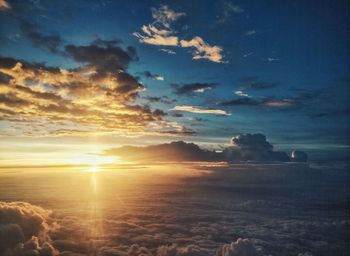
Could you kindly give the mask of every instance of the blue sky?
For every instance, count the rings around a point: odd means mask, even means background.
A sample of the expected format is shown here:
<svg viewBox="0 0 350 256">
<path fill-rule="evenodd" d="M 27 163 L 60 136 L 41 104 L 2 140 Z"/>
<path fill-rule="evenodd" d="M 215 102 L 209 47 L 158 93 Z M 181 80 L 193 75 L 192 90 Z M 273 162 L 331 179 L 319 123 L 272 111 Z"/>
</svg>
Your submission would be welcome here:
<svg viewBox="0 0 350 256">
<path fill-rule="evenodd" d="M 98 40 L 120 40 L 118 47 L 125 49 L 129 46 L 136 48 L 137 58 L 127 64 L 127 72 L 145 86 L 132 103 L 164 111 L 164 120 L 192 131 L 183 139 L 203 143 L 222 143 L 238 133 L 263 133 L 281 149 L 299 148 L 311 151 L 330 152 L 334 155 L 347 151 L 350 142 L 348 134 L 349 122 L 349 55 L 349 33 L 350 15 L 346 1 L 55 1 L 10 1 L 0 10 L 0 55 L 32 63 L 43 63 L 47 66 L 68 69 L 78 68 L 87 64 L 67 55 L 66 45 L 87 46 Z M 55 35 L 60 39 L 55 51 L 50 50 L 45 43 L 34 42 L 37 35 Z M 163 29 L 166 37 L 176 37 L 176 46 L 168 42 L 160 45 L 159 37 L 151 43 L 143 40 L 165 35 L 159 33 Z M 4 134 L 12 121 L 4 116 L 1 125 Z M 24 28 L 23 24 L 31 24 L 32 38 Z M 156 33 L 142 30 L 143 26 L 158 29 Z M 161 140 L 168 141 L 173 139 L 164 135 Z M 33 136 L 41 136 L 42 132 L 38 130 Z M 215 110 L 221 110 L 223 114 L 216 114 Z"/>
</svg>

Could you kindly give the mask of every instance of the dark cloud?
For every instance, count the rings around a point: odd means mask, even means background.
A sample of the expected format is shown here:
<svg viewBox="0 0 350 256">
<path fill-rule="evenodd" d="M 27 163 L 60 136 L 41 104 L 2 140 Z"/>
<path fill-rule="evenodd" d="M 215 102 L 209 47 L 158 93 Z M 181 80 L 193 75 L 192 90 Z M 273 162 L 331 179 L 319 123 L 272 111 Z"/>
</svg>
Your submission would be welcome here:
<svg viewBox="0 0 350 256">
<path fill-rule="evenodd" d="M 143 71 L 145 72 L 137 73 L 137 74 L 141 75 L 147 78 L 155 80 L 161 81 L 165 80 L 163 79 L 165 78 L 160 75 L 151 73 L 150 71 Z"/>
<path fill-rule="evenodd" d="M 59 53 L 60 51 L 59 47 L 60 48 L 63 42 L 62 38 L 59 35 L 55 34 L 48 35 L 44 34 L 41 32 L 39 27 L 35 25 L 25 21 L 22 21 L 20 25 L 21 30 L 28 39 L 32 42 L 34 46 L 43 48 L 53 53 Z"/>
<path fill-rule="evenodd" d="M 308 158 L 307 154 L 303 151 L 294 150 L 291 155 L 291 160 L 295 162 L 307 162 Z"/>
<path fill-rule="evenodd" d="M 201 149 L 199 146 L 193 143 L 188 143 L 181 141 L 173 142 L 167 144 L 163 144 L 145 147 L 124 146 L 120 148 L 112 149 L 106 151 L 106 155 L 117 155 L 121 157 L 129 160 L 144 161 L 148 162 L 149 161 L 216 161 L 217 153 Z"/>
<path fill-rule="evenodd" d="M 201 93 L 205 91 L 206 90 L 211 89 L 217 86 L 217 84 L 213 83 L 191 83 L 187 84 L 181 84 L 183 85 L 176 84 L 172 84 L 171 87 L 173 88 L 173 92 L 178 95 L 182 95 L 191 96 L 195 95 L 195 93 Z"/>
<path fill-rule="evenodd" d="M 106 155 L 113 155 L 130 160 L 143 162 L 162 161 L 162 162 L 183 161 L 198 161 L 215 162 L 219 161 L 234 162 L 256 161 L 261 162 L 275 162 L 273 161 L 289 162 L 290 160 L 289 156 L 284 152 L 273 151 L 273 145 L 266 140 L 266 136 L 259 134 L 242 134 L 232 138 L 230 145 L 225 147 L 222 152 L 211 151 L 204 149 L 193 143 L 187 143 L 183 141 L 172 142 L 168 144 L 163 144 L 144 147 L 125 146 L 118 148 L 106 150 Z"/>
<path fill-rule="evenodd" d="M 256 106 L 260 105 L 260 102 L 252 98 L 245 97 L 243 98 L 238 98 L 226 101 L 221 102 L 220 105 L 225 106 Z"/>
<path fill-rule="evenodd" d="M 237 98 L 219 103 L 220 105 L 225 106 L 254 106 L 259 107 L 276 108 L 293 109 L 300 105 L 298 103 L 295 99 L 292 98 L 284 99 L 264 98 L 260 99 L 256 99 L 249 97 L 245 97 L 241 98 Z"/>
<path fill-rule="evenodd" d="M 154 96 L 145 96 L 147 97 L 142 97 L 152 103 L 157 102 L 159 102 L 165 104 L 172 104 L 178 101 L 176 99 L 172 99 L 167 96 L 160 96 L 162 97 Z"/>
<path fill-rule="evenodd" d="M 65 50 L 69 56 L 73 58 L 76 61 L 91 66 L 95 67 L 99 72 L 115 72 L 119 70 L 125 70 L 129 67 L 130 62 L 138 60 L 137 54 L 135 48 L 130 46 L 125 49 L 121 48 L 118 41 L 112 40 L 113 41 L 100 40 L 95 41 L 89 45 L 84 46 L 68 45 L 65 46 Z"/>
<path fill-rule="evenodd" d="M 228 147 L 223 150 L 223 156 L 230 161 L 277 161 L 288 162 L 290 161 L 289 157 L 286 153 L 282 152 L 273 152 L 273 145 L 268 142 L 265 135 L 259 133 L 257 134 L 241 134 L 237 136 L 232 138 L 231 143 L 233 145 Z"/>
</svg>

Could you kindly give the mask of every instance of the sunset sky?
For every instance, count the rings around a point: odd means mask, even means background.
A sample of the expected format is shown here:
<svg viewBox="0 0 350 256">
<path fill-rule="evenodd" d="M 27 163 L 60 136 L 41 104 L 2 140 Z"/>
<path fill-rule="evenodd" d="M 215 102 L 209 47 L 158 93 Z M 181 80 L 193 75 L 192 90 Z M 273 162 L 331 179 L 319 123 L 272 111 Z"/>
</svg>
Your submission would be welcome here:
<svg viewBox="0 0 350 256">
<path fill-rule="evenodd" d="M 313 1 L 110 1 L 28 1 L 0 0 L 0 166 L 23 165 L 97 164 L 115 163 L 119 160 L 105 154 L 106 150 L 124 145 L 142 146 L 181 140 L 195 143 L 209 149 L 218 149 L 228 143 L 233 136 L 242 133 L 263 133 L 277 149 L 289 152 L 294 149 L 304 150 L 314 158 L 341 159 L 349 153 L 349 83 L 350 79 L 349 44 L 350 16 L 347 1 L 321 1 L 315 6 Z"/>
</svg>

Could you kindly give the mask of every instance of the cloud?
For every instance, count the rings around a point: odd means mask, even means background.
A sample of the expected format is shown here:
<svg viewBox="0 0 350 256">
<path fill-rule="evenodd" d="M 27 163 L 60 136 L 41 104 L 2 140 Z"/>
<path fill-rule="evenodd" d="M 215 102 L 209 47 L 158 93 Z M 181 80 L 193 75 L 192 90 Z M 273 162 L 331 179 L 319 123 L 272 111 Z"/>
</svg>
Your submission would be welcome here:
<svg viewBox="0 0 350 256">
<path fill-rule="evenodd" d="M 119 46 L 119 42 L 114 40 L 110 41 L 102 40 L 101 39 L 95 41 L 89 45 L 84 46 L 68 45 L 65 46 L 65 49 L 68 55 L 76 61 L 85 64 L 89 66 L 95 67 L 97 72 L 115 72 L 119 70 L 126 70 L 131 62 L 138 59 L 135 47 L 128 46 L 125 50 Z"/>
<path fill-rule="evenodd" d="M 118 148 L 113 148 L 105 151 L 105 155 L 115 155 L 123 159 L 128 160 L 142 162 L 147 162 L 158 161 L 162 162 L 187 161 L 219 162 L 223 161 L 228 162 L 244 162 L 248 161 L 269 162 L 289 162 L 290 158 L 285 152 L 273 151 L 273 145 L 267 141 L 265 135 L 258 133 L 256 134 L 241 134 L 232 138 L 230 144 L 222 148 L 223 150 L 219 152 L 203 149 L 193 143 L 187 143 L 183 141 L 172 142 L 168 144 L 162 144 L 144 147 L 125 146 Z"/>
<path fill-rule="evenodd" d="M 178 141 L 176 142 L 172 142 L 168 144 L 163 144 L 145 147 L 141 147 L 125 146 L 119 148 L 111 149 L 105 151 L 106 155 L 116 155 L 124 159 L 129 160 L 144 162 L 161 161 L 159 162 L 184 161 L 215 161 L 216 157 L 216 153 L 211 151 L 204 150 L 200 148 L 196 144 L 183 142 L 184 141 Z"/>
<path fill-rule="evenodd" d="M 225 244 L 220 247 L 216 253 L 216 256 L 257 256 L 259 255 L 253 244 L 248 240 L 250 239 L 242 239 L 240 238 L 236 241 L 229 244 Z"/>
<path fill-rule="evenodd" d="M 221 47 L 217 46 L 211 46 L 207 43 L 201 38 L 201 37 L 197 36 L 190 40 L 191 41 L 181 40 L 180 43 L 181 47 L 191 47 L 195 48 L 195 50 L 193 54 L 193 59 L 207 59 L 213 62 L 219 63 L 223 63 L 223 58 L 222 53 L 223 49 Z"/>
<path fill-rule="evenodd" d="M 10 202 L 8 203 L 0 202 L 0 251 L 1 255 L 21 256 L 22 255 L 54 256 L 58 255 L 58 251 L 50 244 L 51 240 L 49 234 L 51 230 L 55 229 L 56 225 L 50 218 L 51 212 L 40 207 L 23 202 Z"/>
<path fill-rule="evenodd" d="M 172 109 L 169 110 L 174 111 L 182 111 L 194 113 L 203 114 L 209 114 L 220 115 L 224 115 L 228 116 L 231 115 L 231 114 L 223 110 L 215 109 L 210 109 L 194 106 L 176 106 Z"/>
<path fill-rule="evenodd" d="M 178 246 L 177 244 L 174 244 L 170 245 L 165 245 L 158 247 L 157 251 L 156 256 L 206 256 L 208 255 L 207 251 L 206 251 L 199 247 L 195 245 L 183 246 Z"/>
<path fill-rule="evenodd" d="M 238 96 L 243 97 L 249 97 L 249 95 L 248 94 L 243 92 L 244 91 L 238 90 L 234 92 L 236 93 L 235 94 Z"/>
<path fill-rule="evenodd" d="M 60 48 L 63 42 L 62 38 L 58 35 L 54 34 L 48 35 L 44 34 L 40 31 L 39 27 L 35 25 L 25 21 L 21 21 L 20 26 L 20 28 L 24 35 L 31 41 L 34 46 L 43 48 L 53 53 L 60 53 Z"/>
<path fill-rule="evenodd" d="M 141 29 L 144 34 L 139 33 L 134 31 L 133 35 L 139 39 L 139 42 L 153 45 L 164 46 L 177 46 L 179 41 L 178 37 L 173 35 L 174 33 L 170 27 L 170 25 L 180 17 L 185 15 L 185 13 L 177 13 L 169 8 L 168 6 L 162 5 L 159 9 L 151 8 L 152 13 L 152 17 L 155 18 L 153 24 L 143 25 Z"/>
<path fill-rule="evenodd" d="M 164 104 L 172 104 L 178 101 L 175 99 L 171 99 L 167 96 L 157 97 L 159 96 L 145 96 L 147 97 L 142 97 L 147 100 L 148 100 L 148 101 L 153 103 L 154 102 L 160 102 Z"/>
<path fill-rule="evenodd" d="M 202 93 L 207 90 L 209 90 L 217 86 L 217 84 L 213 83 L 191 83 L 187 84 L 183 84 L 181 85 L 177 84 L 173 84 L 171 85 L 173 89 L 175 94 L 179 95 L 183 95 L 192 96 L 196 93 Z"/>
<path fill-rule="evenodd" d="M 286 99 L 278 100 L 270 98 L 256 99 L 245 96 L 247 97 L 242 98 L 238 98 L 226 101 L 221 102 L 220 105 L 225 106 L 255 106 L 259 107 L 276 108 L 287 108 L 294 107 L 298 104 L 297 103 L 294 99 Z M 242 96 L 244 95 L 240 95 L 238 96 Z"/>
<path fill-rule="evenodd" d="M 172 23 L 178 19 L 179 17 L 187 15 L 184 13 L 178 13 L 169 8 L 167 5 L 161 5 L 160 8 L 151 8 L 152 16 L 155 20 L 155 22 L 159 23 L 168 28 L 170 27 L 171 23 Z"/>
<path fill-rule="evenodd" d="M 0 10 L 6 10 L 11 9 L 11 7 L 9 3 L 5 0 L 0 0 Z"/>
<path fill-rule="evenodd" d="M 141 74 L 147 78 L 154 79 L 152 80 L 164 81 L 164 77 L 156 74 L 153 74 L 149 71 L 145 71 L 141 73 L 139 74 Z"/>
<path fill-rule="evenodd" d="M 249 30 L 245 32 L 246 37 L 247 36 L 251 36 L 255 34 L 256 34 L 256 30 Z"/>
<path fill-rule="evenodd" d="M 291 156 L 291 160 L 295 162 L 307 162 L 308 157 L 306 153 L 303 151 L 293 150 Z"/>
<path fill-rule="evenodd" d="M 133 48 L 128 48 L 124 50 L 114 42 L 106 41 L 99 41 L 86 46 L 78 46 L 70 45 L 67 49 L 69 55 L 78 62 L 82 62 L 84 66 L 68 70 L 10 58 L 0 58 L 0 96 L 1 100 L 0 107 L 0 118 L 9 122 L 19 124 L 30 123 L 31 127 L 23 124 L 21 129 L 16 129 L 16 133 L 50 135 L 56 135 L 60 131 L 75 131 L 101 133 L 138 134 L 150 131 L 156 133 L 165 130 L 175 132 L 185 129 L 176 123 L 163 120 L 164 112 L 157 110 L 152 110 L 147 106 L 142 106 L 135 104 L 135 100 L 139 97 L 139 93 L 145 90 L 145 86 L 138 81 L 138 79 L 125 71 L 131 62 L 137 57 Z"/>
<path fill-rule="evenodd" d="M 136 32 L 131 33 L 140 40 L 139 42 L 153 45 L 162 46 L 179 46 L 185 48 L 190 47 L 195 49 L 193 53 L 193 59 L 206 59 L 213 62 L 219 63 L 223 63 L 222 48 L 218 46 L 212 46 L 205 42 L 201 37 L 197 36 L 194 37 L 189 41 L 181 39 L 179 37 L 171 27 L 172 23 L 176 21 L 180 17 L 185 15 L 185 13 L 177 13 L 169 8 L 168 6 L 163 5 L 158 9 L 152 7 L 152 17 L 154 18 L 154 22 L 151 24 L 141 26 L 142 33 Z M 174 54 L 175 52 L 171 50 L 167 49 L 159 49 L 162 51 L 166 52 L 170 54 Z"/>
<path fill-rule="evenodd" d="M 255 134 L 241 134 L 232 138 L 231 141 L 231 146 L 226 147 L 223 151 L 223 154 L 228 161 L 258 161 L 262 162 L 267 161 L 276 161 L 289 162 L 290 160 L 289 156 L 283 152 L 277 152 L 273 151 L 273 145 L 268 142 L 265 135 L 259 133 Z"/>
<path fill-rule="evenodd" d="M 172 50 L 168 49 L 162 49 L 164 48 L 160 49 L 160 51 L 170 54 L 172 54 L 172 55 L 176 54 L 176 52 Z"/>
<path fill-rule="evenodd" d="M 277 58 L 269 57 L 267 58 L 268 62 L 280 61 L 279 60 L 281 59 Z"/>
<path fill-rule="evenodd" d="M 142 31 L 146 34 L 141 34 L 137 32 L 134 32 L 133 35 L 139 39 L 139 42 L 153 45 L 162 46 L 177 46 L 179 41 L 178 37 L 176 36 L 172 36 L 171 34 L 172 32 L 168 30 L 163 29 L 161 30 L 152 25 L 145 25 L 142 27 Z"/>
<path fill-rule="evenodd" d="M 222 7 L 222 12 L 219 19 L 218 18 L 217 23 L 223 23 L 227 21 L 232 15 L 233 14 L 239 14 L 244 12 L 244 9 L 230 1 L 224 1 Z"/>
</svg>

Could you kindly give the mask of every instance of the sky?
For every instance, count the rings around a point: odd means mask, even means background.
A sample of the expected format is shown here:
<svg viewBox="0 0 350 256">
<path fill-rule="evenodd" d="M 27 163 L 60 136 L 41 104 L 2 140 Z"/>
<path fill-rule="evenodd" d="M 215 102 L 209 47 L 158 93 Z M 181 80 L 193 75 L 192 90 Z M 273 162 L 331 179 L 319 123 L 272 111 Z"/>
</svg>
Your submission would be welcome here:
<svg viewBox="0 0 350 256">
<path fill-rule="evenodd" d="M 350 104 L 349 99 L 350 64 L 349 60 L 350 14 L 347 1 L 296 1 L 78 1 L 0 0 L 0 165 L 53 164 L 88 164 L 96 162 L 106 163 L 112 161 L 109 156 L 100 157 L 106 150 L 124 145 L 144 146 L 179 140 L 194 142 L 205 148 L 218 149 L 229 142 L 232 137 L 242 133 L 263 133 L 277 149 L 287 151 L 295 149 L 302 150 L 319 159 L 342 159 L 348 157 L 350 142 L 348 133 Z"/>
</svg>

